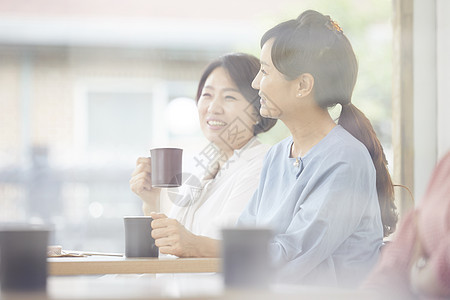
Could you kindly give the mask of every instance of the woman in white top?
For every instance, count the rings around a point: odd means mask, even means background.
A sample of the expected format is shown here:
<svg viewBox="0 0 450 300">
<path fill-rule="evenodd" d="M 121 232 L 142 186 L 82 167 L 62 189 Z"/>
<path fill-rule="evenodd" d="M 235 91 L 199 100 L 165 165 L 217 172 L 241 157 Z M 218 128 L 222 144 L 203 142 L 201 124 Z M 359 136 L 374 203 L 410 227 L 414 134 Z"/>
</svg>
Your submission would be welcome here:
<svg viewBox="0 0 450 300">
<path fill-rule="evenodd" d="M 161 189 L 151 187 L 151 158 L 138 158 L 135 170 L 130 181 L 130 187 L 143 201 L 143 214 L 153 216 L 152 234 L 161 253 L 185 257 L 205 257 L 217 255 L 219 246 L 218 241 L 221 227 L 233 225 L 257 187 L 263 158 L 269 147 L 260 143 L 255 136 L 270 129 L 277 120 L 262 117 L 259 113 L 260 105 L 258 92 L 250 86 L 259 69 L 259 60 L 253 56 L 238 53 L 226 55 L 210 63 L 204 72 L 200 80 L 197 93 L 197 104 L 201 129 L 211 144 L 203 150 L 196 162 L 200 169 L 196 176 L 191 176 L 179 190 L 169 190 L 165 193 L 161 193 Z M 174 204 L 169 216 L 156 212 L 160 209 L 159 204 L 167 195 Z"/>
</svg>

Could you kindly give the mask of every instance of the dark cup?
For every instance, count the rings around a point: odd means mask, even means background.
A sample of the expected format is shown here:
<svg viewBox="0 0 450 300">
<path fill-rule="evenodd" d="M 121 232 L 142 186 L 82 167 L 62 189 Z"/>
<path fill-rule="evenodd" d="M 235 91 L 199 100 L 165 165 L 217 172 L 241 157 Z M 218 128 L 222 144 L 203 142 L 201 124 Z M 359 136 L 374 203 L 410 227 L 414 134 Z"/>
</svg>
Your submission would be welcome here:
<svg viewBox="0 0 450 300">
<path fill-rule="evenodd" d="M 181 186 L 182 182 L 182 149 L 176 148 L 156 148 L 150 150 L 151 155 L 152 177 L 152 187 L 161 187 L 166 188 L 173 187 L 177 187 Z"/>
<path fill-rule="evenodd" d="M 155 244 L 155 241 L 151 235 L 152 228 L 151 227 L 152 218 L 148 216 L 124 216 L 125 236 L 125 257 L 158 257 L 158 248 Z"/>
<path fill-rule="evenodd" d="M 45 291 L 47 283 L 47 246 L 50 231 L 48 227 L 26 224 L 16 225 L 4 225 L 0 225 L 0 278 L 2 291 L 11 292 Z"/>
<path fill-rule="evenodd" d="M 222 255 L 223 259 L 222 266 L 225 286 L 228 288 L 253 288 L 262 289 L 267 288 L 272 276 L 272 272 L 268 248 L 272 234 L 269 229 L 255 228 L 231 228 L 222 230 L 222 235 L 223 239 L 222 246 Z"/>
</svg>

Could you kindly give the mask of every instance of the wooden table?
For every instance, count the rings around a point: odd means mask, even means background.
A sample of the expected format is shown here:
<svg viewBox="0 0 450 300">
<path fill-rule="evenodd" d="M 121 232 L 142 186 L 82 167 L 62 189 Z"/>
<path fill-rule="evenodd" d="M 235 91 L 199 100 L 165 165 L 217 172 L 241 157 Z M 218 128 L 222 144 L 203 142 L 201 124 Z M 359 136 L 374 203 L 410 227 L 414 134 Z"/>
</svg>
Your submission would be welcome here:
<svg viewBox="0 0 450 300">
<path fill-rule="evenodd" d="M 50 276 L 55 275 L 83 275 L 116 274 L 172 273 L 193 273 L 220 272 L 221 266 L 221 259 L 217 258 L 131 258 L 107 256 L 90 256 L 86 257 L 70 257 L 48 258 L 48 273 Z"/>
</svg>

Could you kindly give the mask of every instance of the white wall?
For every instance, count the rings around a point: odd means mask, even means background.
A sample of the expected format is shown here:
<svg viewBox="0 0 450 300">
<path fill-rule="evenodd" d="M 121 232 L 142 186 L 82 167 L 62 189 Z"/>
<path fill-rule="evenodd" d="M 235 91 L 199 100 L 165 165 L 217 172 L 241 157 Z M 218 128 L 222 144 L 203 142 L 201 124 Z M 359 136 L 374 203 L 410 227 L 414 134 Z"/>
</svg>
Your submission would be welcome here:
<svg viewBox="0 0 450 300">
<path fill-rule="evenodd" d="M 450 54 L 450 21 L 447 15 L 450 10 L 450 0 L 414 0 L 414 18 L 413 22 L 414 30 L 414 109 L 414 185 L 416 202 L 420 201 L 424 193 L 436 162 L 450 149 Z"/>
<path fill-rule="evenodd" d="M 414 80 L 414 168 L 414 191 L 416 202 L 420 200 L 425 191 L 428 180 L 436 162 L 437 152 L 437 118 L 436 114 L 437 110 L 437 78 L 436 33 L 436 0 L 414 0 L 414 15 L 413 24 L 414 32 L 413 36 Z"/>
<path fill-rule="evenodd" d="M 436 10 L 437 14 L 437 95 L 438 99 L 437 108 L 437 123 L 438 131 L 437 133 L 438 141 L 437 145 L 438 149 L 438 158 L 440 158 L 450 150 L 450 21 L 447 14 L 450 12 L 450 0 L 437 0 Z"/>
</svg>

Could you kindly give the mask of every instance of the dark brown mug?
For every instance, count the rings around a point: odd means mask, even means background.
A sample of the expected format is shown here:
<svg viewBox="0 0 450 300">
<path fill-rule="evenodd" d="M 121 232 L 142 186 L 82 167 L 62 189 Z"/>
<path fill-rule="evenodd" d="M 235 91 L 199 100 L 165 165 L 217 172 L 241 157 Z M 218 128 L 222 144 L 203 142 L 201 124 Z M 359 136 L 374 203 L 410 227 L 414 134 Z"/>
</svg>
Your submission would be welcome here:
<svg viewBox="0 0 450 300">
<path fill-rule="evenodd" d="M 155 240 L 151 235 L 152 230 L 151 223 L 154 220 L 149 216 L 124 216 L 125 236 L 125 257 L 158 257 L 159 252 L 158 248 L 155 244 Z"/>
<path fill-rule="evenodd" d="M 152 186 L 155 187 L 169 188 L 170 187 L 177 187 L 181 186 L 182 182 L 182 149 L 176 148 L 156 148 L 150 150 L 151 155 L 152 177 Z"/>
</svg>

